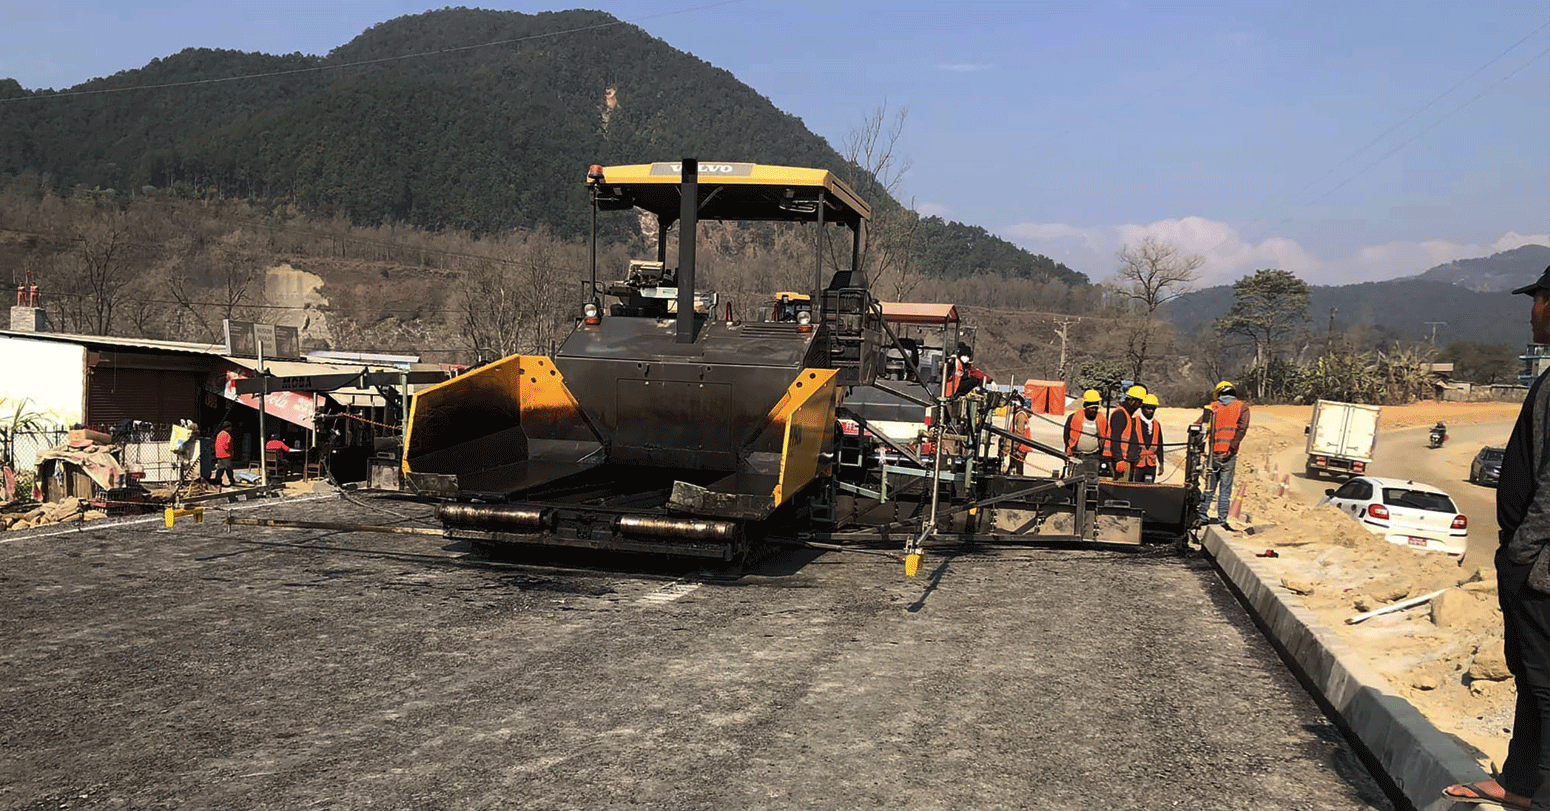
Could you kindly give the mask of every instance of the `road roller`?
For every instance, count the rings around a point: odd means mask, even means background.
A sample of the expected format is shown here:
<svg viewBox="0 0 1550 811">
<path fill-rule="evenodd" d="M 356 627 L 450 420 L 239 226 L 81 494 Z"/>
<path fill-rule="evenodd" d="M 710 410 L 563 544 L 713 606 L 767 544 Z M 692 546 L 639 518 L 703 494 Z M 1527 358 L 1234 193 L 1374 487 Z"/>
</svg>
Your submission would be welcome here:
<svg viewBox="0 0 1550 811">
<path fill-rule="evenodd" d="M 590 168 L 585 178 L 592 211 L 592 261 L 573 329 L 552 354 L 515 354 L 415 393 L 410 406 L 400 465 L 405 488 L 436 499 L 447 536 L 490 545 L 572 547 L 736 561 L 764 541 L 895 545 L 916 559 L 930 540 L 1023 538 L 1140 541 L 1148 530 L 1176 535 L 1187 529 L 1199 481 L 1183 486 L 1114 484 L 1075 464 L 1047 479 L 1000 475 L 993 445 L 1004 428 L 1005 393 L 987 389 L 948 397 L 939 372 L 919 366 L 920 344 L 899 338 L 869 287 L 862 260 L 871 208 L 846 183 L 824 169 L 687 160 Z M 769 222 L 809 229 L 813 246 L 811 288 L 781 293 L 753 319 L 741 319 L 713 293 L 695 286 L 695 249 L 699 221 Z M 614 212 L 656 219 L 656 253 L 597 276 L 598 217 Z M 1061 450 L 1016 437 L 1039 451 L 1065 459 Z M 676 255 L 669 257 L 670 237 L 676 227 Z"/>
</svg>

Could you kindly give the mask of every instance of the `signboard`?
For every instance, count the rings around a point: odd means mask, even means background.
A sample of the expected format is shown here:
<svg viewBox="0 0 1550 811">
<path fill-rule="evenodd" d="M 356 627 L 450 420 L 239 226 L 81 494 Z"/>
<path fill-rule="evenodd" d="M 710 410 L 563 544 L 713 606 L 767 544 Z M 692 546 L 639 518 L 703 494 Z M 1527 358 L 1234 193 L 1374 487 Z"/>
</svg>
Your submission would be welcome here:
<svg viewBox="0 0 1550 811">
<path fill-rule="evenodd" d="M 299 330 L 294 327 L 231 320 L 226 318 L 223 322 L 225 334 L 225 353 L 232 357 L 258 357 L 260 346 L 266 359 L 298 359 L 302 357 L 300 351 Z"/>
<path fill-rule="evenodd" d="M 263 399 L 265 411 L 271 416 L 277 417 L 298 426 L 309 429 L 314 428 L 314 415 L 316 411 L 316 398 L 314 394 L 291 391 L 272 391 Z M 258 395 L 238 393 L 236 387 L 238 380 L 250 377 L 253 373 L 247 369 L 213 370 L 206 384 L 207 389 L 226 398 L 237 402 L 256 410 L 260 407 Z"/>
<path fill-rule="evenodd" d="M 727 177 L 742 177 L 751 176 L 754 164 L 750 163 L 720 163 L 700 162 L 698 166 L 698 176 L 702 178 Z M 653 163 L 650 167 L 649 174 L 653 176 L 680 176 L 682 172 L 682 163 Z"/>
<path fill-rule="evenodd" d="M 441 383 L 450 377 L 447 373 L 437 370 L 425 371 L 419 370 L 407 372 L 368 372 L 295 376 L 268 376 L 268 391 L 328 392 L 345 387 L 368 388 L 382 386 L 397 386 L 406 381 L 412 385 Z M 237 394 L 252 394 L 263 392 L 264 380 L 254 378 L 237 381 L 234 389 Z"/>
</svg>

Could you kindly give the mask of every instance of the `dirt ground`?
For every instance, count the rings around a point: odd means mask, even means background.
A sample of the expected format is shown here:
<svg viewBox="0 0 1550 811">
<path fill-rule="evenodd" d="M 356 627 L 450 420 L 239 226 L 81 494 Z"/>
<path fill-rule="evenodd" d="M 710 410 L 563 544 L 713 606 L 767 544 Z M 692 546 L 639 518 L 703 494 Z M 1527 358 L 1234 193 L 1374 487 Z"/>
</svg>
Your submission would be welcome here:
<svg viewBox="0 0 1550 811">
<path fill-rule="evenodd" d="M 1311 414 L 1311 407 L 1267 406 L 1253 409 L 1253 424 L 1242 450 L 1236 481 L 1245 486 L 1240 526 L 1246 530 L 1236 534 L 1234 546 L 1257 555 L 1273 548 L 1278 556 L 1268 562 L 1282 574 L 1282 585 L 1295 592 L 1320 619 L 1389 680 L 1396 692 L 1414 705 L 1440 729 L 1461 741 L 1487 768 L 1502 763 L 1509 737 L 1515 692 L 1501 655 L 1501 620 L 1491 559 L 1474 551 L 1493 539 L 1473 537 L 1483 532 L 1494 536 L 1494 519 L 1472 523 L 1471 551 L 1461 563 L 1440 554 L 1393 545 L 1363 529 L 1345 514 L 1316 502 L 1333 482 L 1303 479 L 1304 429 Z M 1516 418 L 1518 403 L 1429 403 L 1383 409 L 1379 436 L 1444 421 L 1451 427 L 1510 422 Z M 1474 447 L 1467 452 L 1436 456 L 1430 470 L 1380 471 L 1383 475 L 1407 475 L 1442 482 L 1449 492 L 1462 488 Z M 1345 620 L 1361 613 L 1446 589 L 1441 595 L 1424 604 L 1350 625 Z M 1193 418 L 1193 411 L 1170 414 L 1181 425 Z"/>
</svg>

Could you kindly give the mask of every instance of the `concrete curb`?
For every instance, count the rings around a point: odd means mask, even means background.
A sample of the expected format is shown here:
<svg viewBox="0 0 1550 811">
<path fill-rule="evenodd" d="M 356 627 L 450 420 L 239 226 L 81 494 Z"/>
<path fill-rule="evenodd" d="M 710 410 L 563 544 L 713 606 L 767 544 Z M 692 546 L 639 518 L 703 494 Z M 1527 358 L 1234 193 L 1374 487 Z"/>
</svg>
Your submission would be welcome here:
<svg viewBox="0 0 1550 811">
<path fill-rule="evenodd" d="M 1465 811 L 1483 806 L 1447 801 L 1440 792 L 1449 785 L 1490 779 L 1481 767 L 1459 744 L 1432 725 L 1414 706 L 1396 694 L 1387 680 L 1364 662 L 1346 643 L 1318 623 L 1313 614 L 1279 584 L 1279 579 L 1262 564 L 1233 548 L 1219 528 L 1209 527 L 1202 537 L 1203 547 L 1258 618 L 1268 636 L 1299 669 L 1304 680 L 1314 688 L 1352 734 L 1358 739 L 1417 811 Z"/>
</svg>

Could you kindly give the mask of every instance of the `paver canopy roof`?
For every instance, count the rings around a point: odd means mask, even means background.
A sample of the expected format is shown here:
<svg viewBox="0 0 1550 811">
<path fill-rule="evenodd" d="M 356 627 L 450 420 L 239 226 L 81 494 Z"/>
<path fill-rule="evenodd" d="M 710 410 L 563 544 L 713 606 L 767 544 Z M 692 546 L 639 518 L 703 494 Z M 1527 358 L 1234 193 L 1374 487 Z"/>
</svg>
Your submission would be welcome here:
<svg viewBox="0 0 1550 811">
<path fill-rule="evenodd" d="M 870 206 L 847 185 L 827 170 L 746 163 L 700 162 L 697 178 L 700 220 L 816 221 L 819 200 L 824 203 L 824 222 L 841 222 L 854 229 L 870 217 Z M 639 207 L 669 222 L 676 220 L 680 211 L 681 165 L 677 163 L 656 163 L 604 167 L 599 185 L 599 207 L 604 210 L 622 210 Z"/>
</svg>

